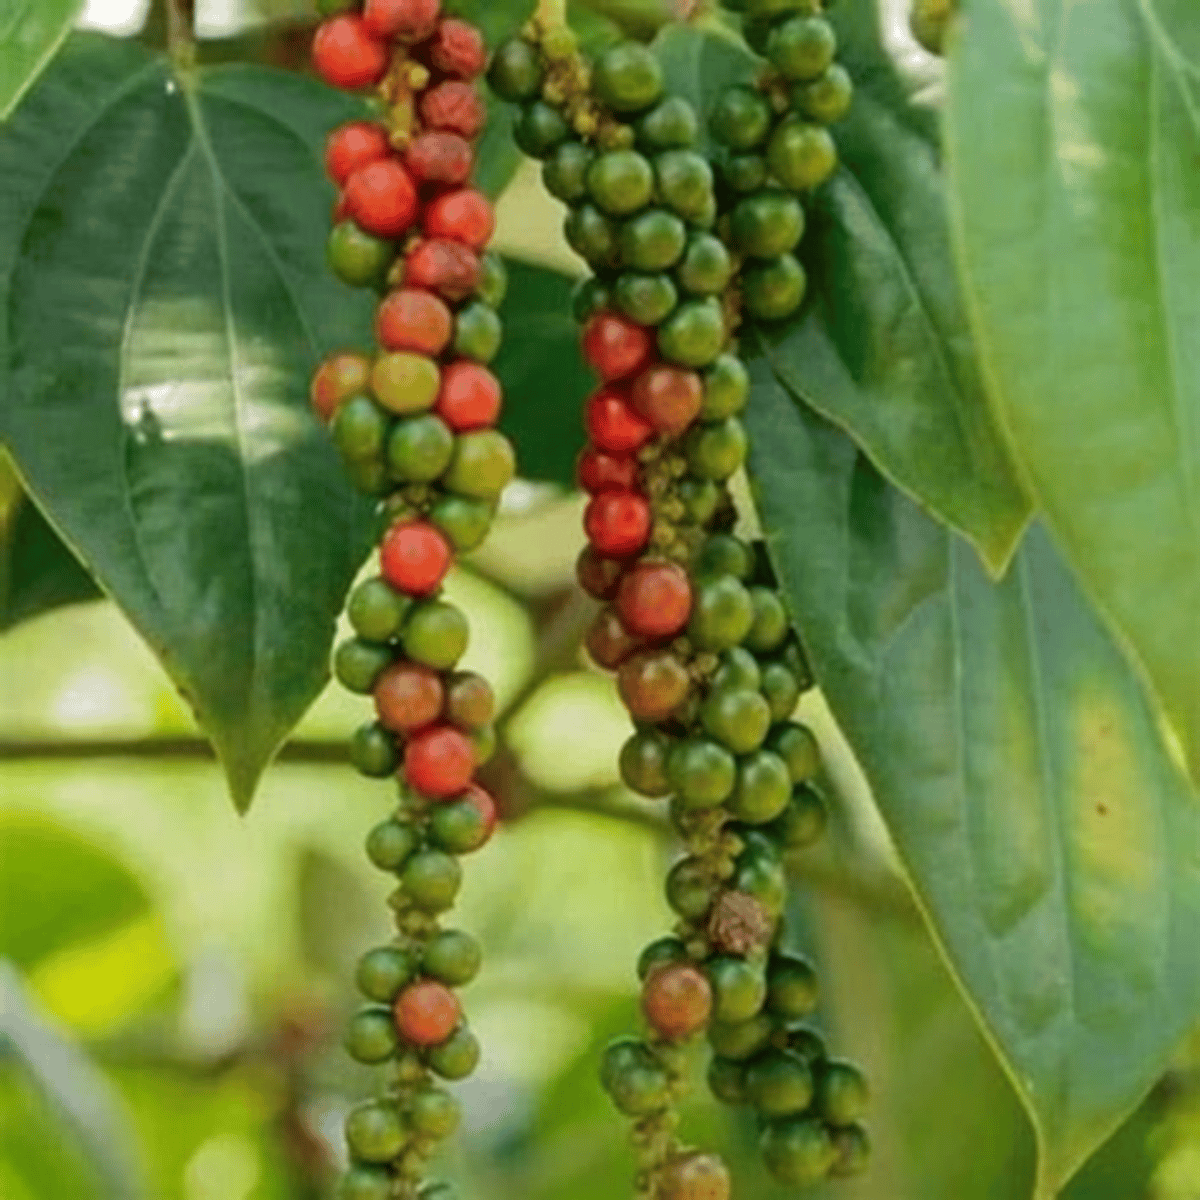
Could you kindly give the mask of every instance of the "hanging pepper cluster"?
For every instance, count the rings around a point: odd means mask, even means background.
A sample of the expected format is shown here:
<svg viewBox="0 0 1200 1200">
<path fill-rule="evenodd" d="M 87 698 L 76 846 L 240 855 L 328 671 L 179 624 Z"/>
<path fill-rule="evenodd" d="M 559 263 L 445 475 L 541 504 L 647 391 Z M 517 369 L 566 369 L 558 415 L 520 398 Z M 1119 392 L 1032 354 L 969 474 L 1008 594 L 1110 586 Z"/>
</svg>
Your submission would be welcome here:
<svg viewBox="0 0 1200 1200">
<path fill-rule="evenodd" d="M 713 1051 L 708 1083 L 720 1100 L 753 1106 L 761 1123 L 763 1160 L 779 1181 L 798 1186 L 857 1173 L 867 1159 L 865 1079 L 852 1064 L 831 1058 L 809 1021 L 817 1006 L 816 976 L 809 960 L 785 949 L 786 854 L 815 842 L 826 825 L 825 803 L 813 784 L 820 765 L 815 738 L 791 716 L 812 679 L 762 548 L 735 536 L 737 514 L 728 484 L 747 458 L 747 436 L 739 415 L 748 401 L 749 379 L 732 334 L 740 320 L 773 321 L 793 315 L 803 300 L 806 276 L 794 253 L 805 229 L 802 198 L 836 169 L 836 151 L 823 123 L 844 113 L 850 91 L 828 22 L 800 2 L 749 0 L 746 29 L 771 62 L 756 82 L 722 92 L 709 119 L 722 151 L 715 165 L 698 151 L 699 118 L 691 103 L 666 91 L 658 59 L 642 44 L 623 41 L 588 62 L 574 53 L 562 30 L 533 25 L 496 51 L 488 78 L 497 94 L 522 106 L 515 136 L 523 151 L 542 160 L 545 187 L 569 206 L 565 237 L 595 272 L 576 295 L 584 355 L 601 381 L 584 412 L 588 443 L 578 462 L 578 484 L 589 494 L 578 580 L 603 606 L 586 640 L 592 658 L 615 677 L 637 729 L 620 754 L 623 780 L 644 796 L 664 799 L 686 852 L 666 877 L 666 897 L 680 920 L 673 932 L 648 946 L 638 965 L 647 1036 L 619 1039 L 604 1054 L 601 1079 L 618 1108 L 633 1119 L 638 1158 L 637 1195 L 648 1200 L 719 1200 L 730 1193 L 729 1173 L 719 1158 L 690 1148 L 679 1138 L 676 1104 L 683 1089 L 686 1044 L 705 1031 Z"/>
<path fill-rule="evenodd" d="M 473 777 L 494 750 L 492 689 L 480 675 L 456 669 L 469 643 L 466 617 L 442 593 L 455 556 L 479 546 L 491 525 L 500 493 L 515 474 L 514 448 L 496 428 L 502 389 L 487 365 L 499 350 L 505 275 L 501 260 L 485 252 L 495 224 L 491 204 L 470 182 L 487 109 L 474 83 L 488 63 L 483 37 L 471 24 L 441 14 L 439 0 L 368 0 L 338 4 L 316 34 L 312 54 L 320 75 L 333 86 L 376 93 L 380 118 L 340 126 L 327 139 L 326 170 L 340 191 L 328 245 L 330 267 L 347 283 L 379 290 L 374 354 L 336 353 L 319 367 L 312 382 L 312 405 L 327 422 L 353 482 L 379 501 L 379 575 L 362 582 L 349 596 L 348 615 L 356 635 L 336 649 L 335 674 L 348 689 L 372 697 L 377 717 L 353 735 L 351 759 L 365 775 L 400 780 L 396 812 L 369 833 L 366 852 L 377 867 L 395 876 L 395 939 L 361 958 L 356 982 L 367 1004 L 350 1021 L 345 1043 L 354 1059 L 386 1067 L 381 1094 L 349 1112 L 344 1129 L 351 1162 L 341 1184 L 342 1200 L 452 1200 L 451 1185 L 424 1181 L 426 1166 L 439 1141 L 453 1133 L 461 1119 L 458 1101 L 439 1083 L 471 1075 L 481 1054 L 455 992 L 479 972 L 482 951 L 474 936 L 441 924 L 460 890 L 462 857 L 487 843 L 496 825 L 496 804 Z"/>
</svg>

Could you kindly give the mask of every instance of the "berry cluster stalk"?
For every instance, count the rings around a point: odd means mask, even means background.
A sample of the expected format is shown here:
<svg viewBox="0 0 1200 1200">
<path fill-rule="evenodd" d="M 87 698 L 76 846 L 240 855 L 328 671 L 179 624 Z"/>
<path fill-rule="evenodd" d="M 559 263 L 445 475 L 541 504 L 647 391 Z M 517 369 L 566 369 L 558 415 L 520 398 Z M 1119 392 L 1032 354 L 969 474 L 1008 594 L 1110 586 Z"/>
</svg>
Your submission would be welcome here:
<svg viewBox="0 0 1200 1200">
<path fill-rule="evenodd" d="M 677 1132 L 687 1042 L 705 1030 L 714 1053 L 708 1081 L 719 1099 L 756 1109 L 767 1168 L 784 1183 L 807 1186 L 865 1165 L 865 1083 L 857 1068 L 832 1058 L 807 1022 L 817 1004 L 816 976 L 808 959 L 784 950 L 785 854 L 813 843 L 826 825 L 825 803 L 813 785 L 820 759 L 811 731 L 791 719 L 801 692 L 813 683 L 763 550 L 738 538 L 729 481 L 744 464 L 748 442 L 740 417 L 750 386 L 732 335 L 740 320 L 775 321 L 794 315 L 803 300 L 806 277 L 794 253 L 805 229 L 802 196 L 833 173 L 837 150 L 820 122 L 844 112 L 849 80 L 833 60 L 833 31 L 804 0 L 747 0 L 746 32 L 770 54 L 772 66 L 756 81 L 721 94 L 709 119 L 723 149 L 716 168 L 696 150 L 700 118 L 686 99 L 668 94 L 654 53 L 636 42 L 620 42 L 589 63 L 575 52 L 567 30 L 538 23 L 497 49 L 488 78 L 496 92 L 522 106 L 515 137 L 525 152 L 544 161 L 545 186 L 569 206 L 565 236 L 596 273 L 577 293 L 585 357 L 602 381 L 584 415 L 589 442 L 578 463 L 578 482 L 590 496 L 578 579 L 604 606 L 586 641 L 595 663 L 613 672 L 637 730 L 621 752 L 622 778 L 644 796 L 665 798 L 686 852 L 669 872 L 666 897 L 680 920 L 674 932 L 648 946 L 638 965 L 648 1037 L 619 1039 L 606 1050 L 600 1077 L 617 1106 L 635 1121 L 638 1200 L 725 1200 L 731 1188 L 721 1159 L 686 1147 Z"/>
<path fill-rule="evenodd" d="M 496 826 L 496 804 L 473 777 L 494 750 L 494 697 L 486 679 L 457 667 L 469 641 L 466 618 L 442 593 L 454 556 L 477 547 L 487 535 L 501 491 L 515 474 L 514 449 L 494 427 L 501 407 L 501 387 L 487 365 L 499 350 L 505 275 L 501 262 L 485 251 L 495 225 L 491 204 L 469 184 L 487 111 L 474 83 L 488 63 L 482 35 L 470 23 L 442 15 L 439 0 L 323 0 L 327 19 L 316 32 L 312 53 L 318 72 L 332 86 L 373 93 L 378 119 L 345 124 L 328 136 L 325 167 L 339 190 L 328 247 L 329 265 L 345 283 L 379 291 L 375 353 L 337 352 L 319 367 L 311 384 L 314 409 L 326 421 L 354 484 L 379 500 L 380 574 L 361 583 L 350 596 L 348 614 L 356 636 L 337 647 L 335 673 L 349 690 L 373 697 L 377 717 L 353 735 L 351 758 L 366 776 L 399 779 L 398 807 L 366 839 L 371 862 L 394 877 L 395 940 L 367 952 L 358 964 L 357 985 L 368 1003 L 351 1020 L 345 1043 L 353 1058 L 387 1068 L 380 1096 L 351 1110 L 344 1126 L 351 1164 L 341 1183 L 341 1200 L 453 1200 L 451 1185 L 425 1181 L 428 1159 L 461 1120 L 457 1099 L 436 1081 L 462 1079 L 473 1071 L 481 1054 L 454 990 L 472 981 L 481 966 L 481 947 L 470 934 L 441 926 L 461 884 L 460 857 L 485 845 Z"/>
</svg>

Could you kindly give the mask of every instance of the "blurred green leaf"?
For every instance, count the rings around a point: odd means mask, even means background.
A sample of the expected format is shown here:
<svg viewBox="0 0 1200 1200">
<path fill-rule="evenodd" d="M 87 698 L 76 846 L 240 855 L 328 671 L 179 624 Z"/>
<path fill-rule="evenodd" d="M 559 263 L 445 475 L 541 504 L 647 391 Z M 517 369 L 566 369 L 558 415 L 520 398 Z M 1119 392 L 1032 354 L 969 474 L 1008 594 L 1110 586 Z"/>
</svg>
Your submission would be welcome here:
<svg viewBox="0 0 1200 1200">
<path fill-rule="evenodd" d="M 321 178 L 321 140 L 354 106 L 317 84 L 284 73 L 225 67 L 182 81 L 136 45 L 80 35 L 68 45 L 0 138 L 0 280 L 7 298 L 0 422 L 27 484 L 87 566 L 133 620 L 191 704 L 222 758 L 236 804 L 246 807 L 265 763 L 324 685 L 336 614 L 369 544 L 369 507 L 354 496 L 322 429 L 307 410 L 307 376 L 324 350 L 365 339 L 372 302 L 330 280 L 322 257 L 331 191 Z"/>
<path fill-rule="evenodd" d="M 1101 628 L 1041 529 L 1029 533 L 1004 584 L 991 584 L 964 543 L 927 518 L 884 482 L 848 439 L 790 397 L 760 358 L 749 413 L 753 474 L 769 548 L 830 705 L 862 764 L 939 942 L 1034 1119 L 1039 1135 L 1038 1198 L 1051 1196 L 1141 1100 L 1200 1011 L 1200 968 L 1192 936 L 1200 913 L 1200 807 L 1168 759 L 1137 680 Z"/>
<path fill-rule="evenodd" d="M 49 820 L 13 812 L 0 815 L 0 955 L 24 969 L 62 949 L 107 935 L 148 913 L 151 903 L 143 886 L 121 863 L 93 845 Z"/>
<path fill-rule="evenodd" d="M 505 404 L 501 425 L 517 444 L 521 474 L 528 478 L 573 485 L 575 459 L 585 440 L 581 416 L 584 400 L 594 384 L 578 348 L 578 329 L 573 319 L 571 301 L 575 281 L 558 271 L 511 259 L 507 261 L 510 283 L 502 314 L 505 319 L 505 339 L 494 368 L 505 389 Z"/>
<path fill-rule="evenodd" d="M 1196 638 L 1200 574 L 1200 296 L 1195 285 L 1200 273 L 1200 11 L 1190 0 L 1092 0 L 1086 14 L 1052 0 L 973 0 L 952 47 L 948 77 L 946 143 L 957 248 L 993 404 L 1049 528 L 1092 599 L 1155 693 L 1195 782 L 1200 783 L 1200 638 Z"/>
<path fill-rule="evenodd" d="M 111 1085 L 79 1047 L 63 1038 L 36 1009 L 13 966 L 0 959 L 0 1050 L 16 1056 L 28 1078 L 56 1111 L 66 1127 L 67 1138 L 57 1131 L 45 1130 L 42 1138 L 56 1148 L 52 1156 L 41 1156 L 37 1175 L 48 1169 L 52 1157 L 54 1168 L 66 1167 L 76 1156 L 64 1142 L 71 1142 L 102 1187 L 90 1192 L 110 1200 L 136 1200 L 143 1195 L 135 1139 Z M 7 1130 L 13 1106 L 22 1104 L 20 1084 L 10 1078 L 7 1087 L 0 1083 L 0 1130 Z M 81 1180 L 68 1191 L 42 1190 L 41 1196 L 81 1195 Z M 26 1157 L 26 1176 L 34 1156 Z M 0 1146 L 10 1140 L 0 1131 Z M 37 1179 L 38 1185 L 44 1187 L 47 1180 Z"/>
<path fill-rule="evenodd" d="M 0 14 L 0 121 L 8 116 L 37 76 L 48 64 L 67 36 L 84 5 L 83 0 L 7 0 L 6 11 Z"/>
</svg>

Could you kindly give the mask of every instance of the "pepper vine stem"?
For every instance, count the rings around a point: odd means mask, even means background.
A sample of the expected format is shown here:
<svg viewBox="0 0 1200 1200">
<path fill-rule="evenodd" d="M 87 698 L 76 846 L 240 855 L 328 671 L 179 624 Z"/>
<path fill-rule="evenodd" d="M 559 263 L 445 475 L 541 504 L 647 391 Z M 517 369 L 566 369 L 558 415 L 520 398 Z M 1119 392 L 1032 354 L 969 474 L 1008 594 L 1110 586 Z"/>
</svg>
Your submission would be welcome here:
<svg viewBox="0 0 1200 1200">
<path fill-rule="evenodd" d="M 195 0 L 165 0 L 167 27 L 167 43 L 170 56 L 177 67 L 186 70 L 191 68 L 195 61 Z"/>
</svg>

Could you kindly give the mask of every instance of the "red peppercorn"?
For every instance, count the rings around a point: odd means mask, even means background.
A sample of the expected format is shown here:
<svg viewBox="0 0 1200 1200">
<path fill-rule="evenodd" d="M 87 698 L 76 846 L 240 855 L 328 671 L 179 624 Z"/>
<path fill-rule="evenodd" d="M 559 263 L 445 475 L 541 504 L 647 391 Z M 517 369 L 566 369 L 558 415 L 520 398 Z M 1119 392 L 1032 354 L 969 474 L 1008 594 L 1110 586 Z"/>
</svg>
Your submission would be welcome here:
<svg viewBox="0 0 1200 1200">
<path fill-rule="evenodd" d="M 347 207 L 352 218 L 365 230 L 380 238 L 395 239 L 406 231 L 416 219 L 419 207 L 415 184 L 402 164 L 396 159 L 390 158 L 369 164 L 355 172 L 347 181 L 345 192 Z"/>
<path fill-rule="evenodd" d="M 456 242 L 440 240 L 423 240 L 415 243 L 408 252 L 404 265 L 404 281 L 406 285 L 434 290 L 447 299 L 456 302 L 464 299 L 475 291 L 480 277 L 480 264 L 478 256 L 469 248 Z"/>
<path fill-rule="evenodd" d="M 582 589 L 597 600 L 611 600 L 616 596 L 619 584 L 626 568 L 626 564 L 616 559 L 606 557 L 598 553 L 594 546 L 584 546 L 576 562 L 576 576 Z"/>
<path fill-rule="evenodd" d="M 472 25 L 456 18 L 447 18 L 440 22 L 434 34 L 429 52 L 431 62 L 439 71 L 465 79 L 471 79 L 482 73 L 487 63 L 487 50 L 482 33 Z"/>
<path fill-rule="evenodd" d="M 394 1003 L 394 1016 L 397 1029 L 404 1041 L 410 1045 L 423 1047 L 436 1045 L 446 1040 L 453 1032 L 461 1017 L 461 1007 L 454 993 L 445 985 L 433 980 L 423 979 L 409 985 L 400 992 Z"/>
<path fill-rule="evenodd" d="M 420 101 L 420 115 L 427 128 L 457 133 L 469 141 L 474 140 L 482 130 L 486 122 L 486 105 L 471 84 L 456 80 L 447 80 L 426 91 Z"/>
<path fill-rule="evenodd" d="M 662 966 L 650 974 L 645 981 L 641 998 L 643 1011 L 651 1028 L 668 1041 L 682 1040 L 698 1032 L 708 1024 L 712 1010 L 713 998 L 712 987 L 704 972 L 691 963 L 680 962 Z"/>
<path fill-rule="evenodd" d="M 484 819 L 487 839 L 490 839 L 496 828 L 499 817 L 497 802 L 487 791 L 477 784 L 473 784 L 468 788 L 464 798 L 468 800 Z"/>
<path fill-rule="evenodd" d="M 385 668 L 377 680 L 373 692 L 375 703 L 380 722 L 395 733 L 408 734 L 432 724 L 440 715 L 445 697 L 441 678 L 437 672 L 420 664 L 400 660 Z"/>
<path fill-rule="evenodd" d="M 703 384 L 697 372 L 663 364 L 654 364 L 641 373 L 634 382 L 631 392 L 631 400 L 634 407 L 658 432 L 676 436 L 686 430 L 699 415 L 703 399 Z"/>
<path fill-rule="evenodd" d="M 434 410 L 453 430 L 461 432 L 493 425 L 499 416 L 502 400 L 501 384 L 490 371 L 478 364 L 466 361 L 457 361 L 446 366 L 442 373 L 442 386 Z"/>
<path fill-rule="evenodd" d="M 391 150 L 386 130 L 376 123 L 364 121 L 353 121 L 336 128 L 327 138 L 325 152 L 325 165 L 328 176 L 340 188 L 355 171 L 371 163 L 387 158 Z"/>
<path fill-rule="evenodd" d="M 366 0 L 363 16 L 364 21 L 378 37 L 393 38 L 410 43 L 419 42 L 430 36 L 436 25 L 440 10 L 440 0 Z"/>
<path fill-rule="evenodd" d="M 405 152 L 405 163 L 411 174 L 420 182 L 444 185 L 457 185 L 465 182 L 470 176 L 474 161 L 474 153 L 469 143 L 457 134 L 436 131 L 422 134 L 412 141 Z"/>
<path fill-rule="evenodd" d="M 591 495 L 607 489 L 635 490 L 638 482 L 638 464 L 632 456 L 609 454 L 589 444 L 579 455 L 576 466 L 576 476 L 579 486 Z"/>
<path fill-rule="evenodd" d="M 677 658 L 668 651 L 642 651 L 626 659 L 620 666 L 617 682 L 619 694 L 634 719 L 639 721 L 658 722 L 666 720 L 679 708 L 687 697 L 691 687 L 691 681 L 687 671 Z"/>
<path fill-rule="evenodd" d="M 640 643 L 627 632 L 613 609 L 606 607 L 596 615 L 585 638 L 585 646 L 596 664 L 607 670 L 615 670 L 639 648 Z"/>
<path fill-rule="evenodd" d="M 360 90 L 376 85 L 386 72 L 389 61 L 389 52 L 386 44 L 377 39 L 361 17 L 355 14 L 340 14 L 323 22 L 314 36 L 312 54 L 315 69 L 324 81 L 334 87 L 350 90 Z"/>
<path fill-rule="evenodd" d="M 610 312 L 602 311 L 594 315 L 585 326 L 582 343 L 584 356 L 602 380 L 611 381 L 624 378 L 635 373 L 649 361 L 653 347 L 652 336 L 650 331 Z"/>
<path fill-rule="evenodd" d="M 460 242 L 477 250 L 483 249 L 491 238 L 496 224 L 492 204 L 480 193 L 472 189 L 462 189 L 443 194 L 429 204 L 424 212 L 424 226 L 427 236 Z"/>
<path fill-rule="evenodd" d="M 434 294 L 423 289 L 404 288 L 391 291 L 378 307 L 376 321 L 376 332 L 379 342 L 386 348 L 393 351 L 407 351 L 432 357 L 438 356 L 448 344 L 453 332 L 453 318 L 446 304 Z"/>
<path fill-rule="evenodd" d="M 585 425 L 592 442 L 601 450 L 614 454 L 627 454 L 643 447 L 655 435 L 652 426 L 634 411 L 622 393 L 611 387 L 603 387 L 589 398 L 585 414 Z"/>
<path fill-rule="evenodd" d="M 643 638 L 670 638 L 680 633 L 687 624 L 691 612 L 693 596 L 691 583 L 685 570 L 675 563 L 642 561 L 631 568 L 622 579 L 616 600 L 617 611 L 626 627 L 632 633 Z"/>
<path fill-rule="evenodd" d="M 340 405 L 346 400 L 366 389 L 371 373 L 371 361 L 367 356 L 353 352 L 340 352 L 332 355 L 319 366 L 312 379 L 310 390 L 311 406 L 321 420 L 330 421 Z"/>
<path fill-rule="evenodd" d="M 448 572 L 452 562 L 451 548 L 445 538 L 436 527 L 424 521 L 398 521 L 388 529 L 381 542 L 380 553 L 382 576 L 398 591 L 410 596 L 426 596 L 437 590 Z"/>
<path fill-rule="evenodd" d="M 456 796 L 468 787 L 477 764 L 474 746 L 467 734 L 452 726 L 438 725 L 415 734 L 407 743 L 404 760 L 404 777 L 407 783 L 422 795 L 435 800 L 443 800 Z"/>
<path fill-rule="evenodd" d="M 644 497 L 628 491 L 606 491 L 592 498 L 585 511 L 584 526 L 589 540 L 599 552 L 615 557 L 626 557 L 637 553 L 647 544 L 652 522 L 650 506 Z"/>
</svg>

